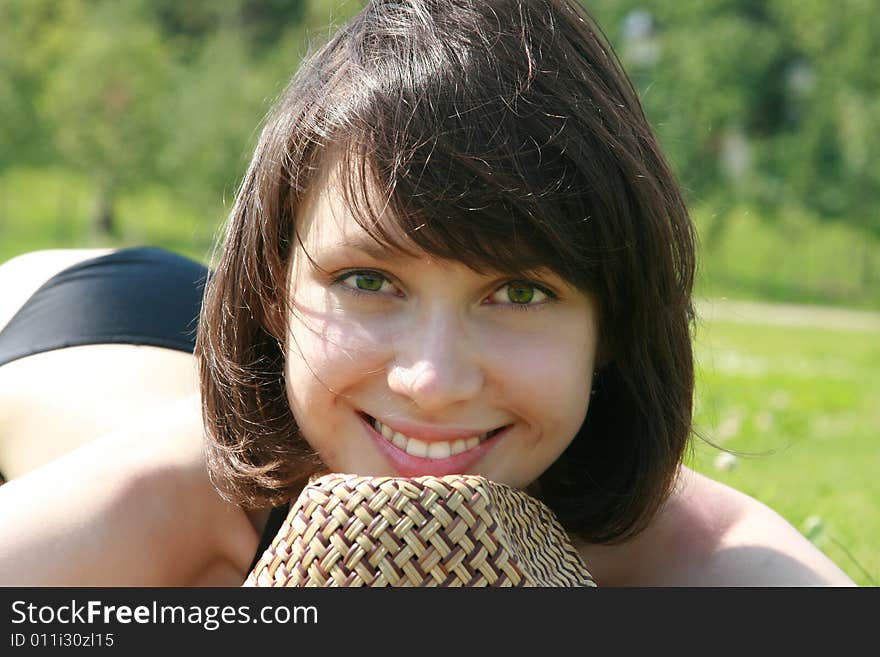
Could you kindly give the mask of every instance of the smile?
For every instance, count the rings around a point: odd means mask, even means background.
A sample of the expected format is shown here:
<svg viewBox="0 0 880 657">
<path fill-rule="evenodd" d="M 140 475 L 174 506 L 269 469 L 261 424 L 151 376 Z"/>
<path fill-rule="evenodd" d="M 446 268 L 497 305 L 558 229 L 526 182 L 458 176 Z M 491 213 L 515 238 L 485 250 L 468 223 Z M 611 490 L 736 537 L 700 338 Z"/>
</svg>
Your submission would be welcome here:
<svg viewBox="0 0 880 657">
<path fill-rule="evenodd" d="M 369 422 L 377 433 L 394 446 L 412 456 L 430 459 L 446 459 L 473 449 L 498 433 L 504 427 L 475 436 L 447 441 L 438 440 L 426 441 L 411 437 L 393 429 L 374 418 L 368 416 Z"/>
</svg>

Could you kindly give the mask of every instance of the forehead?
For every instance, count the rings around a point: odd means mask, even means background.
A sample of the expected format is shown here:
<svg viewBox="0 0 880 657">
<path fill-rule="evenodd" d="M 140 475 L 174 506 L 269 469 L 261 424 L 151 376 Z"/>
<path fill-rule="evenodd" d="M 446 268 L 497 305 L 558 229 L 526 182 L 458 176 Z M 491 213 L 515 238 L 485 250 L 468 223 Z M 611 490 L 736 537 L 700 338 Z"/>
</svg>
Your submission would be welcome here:
<svg viewBox="0 0 880 657">
<path fill-rule="evenodd" d="M 358 236 L 365 236 L 366 232 L 355 219 L 344 196 L 340 171 L 338 165 L 331 168 L 323 168 L 312 184 L 308 193 L 299 204 L 296 213 L 296 226 L 300 239 L 307 245 L 317 245 L 335 241 L 350 240 Z"/>
<path fill-rule="evenodd" d="M 348 178 L 339 159 L 334 158 L 320 170 L 305 196 L 298 205 L 295 214 L 296 232 L 301 243 L 308 250 L 337 248 L 355 248 L 377 258 L 394 255 L 415 257 L 427 255 L 407 235 L 394 216 L 388 200 L 383 202 L 373 181 Z M 360 206 L 356 209 L 352 207 L 352 197 L 358 193 L 346 186 L 355 186 L 362 190 L 361 198 L 354 200 Z M 366 230 L 364 223 L 375 225 L 376 231 Z M 377 235 L 388 236 L 390 240 L 382 239 Z"/>
</svg>

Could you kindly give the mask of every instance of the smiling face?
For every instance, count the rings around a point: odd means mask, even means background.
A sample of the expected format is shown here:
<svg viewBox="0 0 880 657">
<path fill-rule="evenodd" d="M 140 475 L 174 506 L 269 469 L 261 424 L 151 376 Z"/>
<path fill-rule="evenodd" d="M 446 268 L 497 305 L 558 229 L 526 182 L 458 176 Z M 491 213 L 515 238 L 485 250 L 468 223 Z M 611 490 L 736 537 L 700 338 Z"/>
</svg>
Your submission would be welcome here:
<svg viewBox="0 0 880 657">
<path fill-rule="evenodd" d="M 297 220 L 303 247 L 295 247 L 291 260 L 291 304 L 286 345 L 286 392 L 300 431 L 331 471 L 364 475 L 412 476 L 472 473 L 522 489 L 537 478 L 564 451 L 583 423 L 590 395 L 598 331 L 594 301 L 556 275 L 543 269 L 521 279 L 478 273 L 459 262 L 440 260 L 422 252 L 418 258 L 381 248 L 357 222 L 343 202 L 335 176 L 331 175 L 300 205 Z"/>
</svg>

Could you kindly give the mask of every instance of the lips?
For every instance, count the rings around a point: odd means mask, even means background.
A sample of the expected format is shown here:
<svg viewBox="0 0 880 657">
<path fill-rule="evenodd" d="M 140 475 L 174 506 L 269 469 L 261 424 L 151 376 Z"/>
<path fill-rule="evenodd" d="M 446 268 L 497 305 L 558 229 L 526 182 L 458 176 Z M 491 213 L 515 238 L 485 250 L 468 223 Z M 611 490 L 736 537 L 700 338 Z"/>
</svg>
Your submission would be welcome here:
<svg viewBox="0 0 880 657">
<path fill-rule="evenodd" d="M 450 440 L 424 440 L 397 432 L 370 416 L 359 414 L 360 418 L 371 437 L 399 475 L 411 477 L 424 475 L 437 476 L 465 473 L 497 443 L 501 436 L 507 432 L 511 425 L 504 426 L 481 435 L 465 437 L 456 437 Z"/>
</svg>

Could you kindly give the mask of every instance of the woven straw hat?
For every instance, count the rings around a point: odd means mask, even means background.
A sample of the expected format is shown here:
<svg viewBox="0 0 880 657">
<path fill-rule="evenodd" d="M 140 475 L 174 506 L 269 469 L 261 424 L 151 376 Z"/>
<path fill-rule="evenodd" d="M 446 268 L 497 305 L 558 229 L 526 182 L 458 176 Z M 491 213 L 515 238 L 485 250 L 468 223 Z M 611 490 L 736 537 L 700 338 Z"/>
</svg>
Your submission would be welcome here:
<svg viewBox="0 0 880 657">
<path fill-rule="evenodd" d="M 330 586 L 595 586 L 593 579 L 552 512 L 545 505 L 521 491 L 473 475 L 407 478 L 373 477 L 333 474 L 318 478 L 305 487 L 293 505 L 274 540 L 252 570 L 244 586 L 272 587 Z"/>
</svg>

